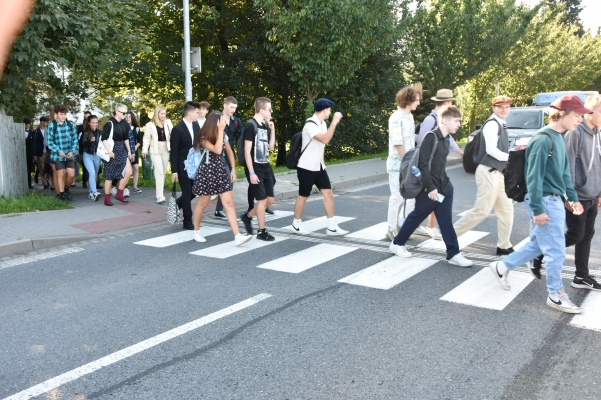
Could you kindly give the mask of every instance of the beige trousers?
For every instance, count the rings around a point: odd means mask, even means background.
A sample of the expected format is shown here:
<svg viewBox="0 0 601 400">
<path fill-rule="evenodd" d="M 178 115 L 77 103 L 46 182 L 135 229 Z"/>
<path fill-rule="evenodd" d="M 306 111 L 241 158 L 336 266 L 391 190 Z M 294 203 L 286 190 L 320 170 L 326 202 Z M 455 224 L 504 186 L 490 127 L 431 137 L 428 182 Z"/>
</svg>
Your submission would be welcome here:
<svg viewBox="0 0 601 400">
<path fill-rule="evenodd" d="M 169 157 L 169 153 L 166 142 L 158 141 L 158 148 L 159 154 L 150 154 L 151 160 L 153 165 L 155 181 L 156 185 L 156 198 L 157 200 L 164 196 L 165 175 L 167 171 L 168 167 Z"/>
<path fill-rule="evenodd" d="M 477 188 L 476 200 L 472 209 L 467 211 L 454 225 L 457 236 L 460 236 L 480 223 L 489 216 L 492 209 L 494 209 L 498 225 L 498 238 L 497 247 L 504 249 L 512 247 L 510 239 L 513 223 L 513 203 L 507 196 L 505 192 L 504 179 L 504 175 L 498 171 L 489 172 L 491 167 L 483 165 L 479 165 L 475 173 L 475 177 Z"/>
</svg>

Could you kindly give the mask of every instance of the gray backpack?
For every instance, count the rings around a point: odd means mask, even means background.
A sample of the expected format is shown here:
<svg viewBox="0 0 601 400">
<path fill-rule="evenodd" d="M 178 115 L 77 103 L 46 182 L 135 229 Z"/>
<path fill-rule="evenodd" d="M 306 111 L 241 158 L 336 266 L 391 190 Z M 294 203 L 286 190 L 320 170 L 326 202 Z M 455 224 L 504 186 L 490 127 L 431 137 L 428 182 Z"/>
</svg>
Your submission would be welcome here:
<svg viewBox="0 0 601 400">
<path fill-rule="evenodd" d="M 413 172 L 414 167 L 418 169 L 420 149 L 427 135 L 431 133 L 434 135 L 435 141 L 429 160 L 429 167 L 431 166 L 431 162 L 438 145 L 438 138 L 432 131 L 425 135 L 420 145 L 405 153 L 402 160 L 400 170 L 400 192 L 403 198 L 408 199 L 414 199 L 420 194 L 423 189 L 423 182 L 421 176 L 416 176 Z"/>
</svg>

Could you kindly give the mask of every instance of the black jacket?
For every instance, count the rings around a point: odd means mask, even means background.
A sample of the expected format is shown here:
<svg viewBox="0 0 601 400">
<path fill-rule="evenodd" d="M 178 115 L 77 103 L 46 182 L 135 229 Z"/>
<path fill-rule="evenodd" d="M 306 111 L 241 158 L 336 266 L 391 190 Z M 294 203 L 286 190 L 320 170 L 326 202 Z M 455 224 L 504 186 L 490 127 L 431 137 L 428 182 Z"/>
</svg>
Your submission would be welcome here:
<svg viewBox="0 0 601 400">
<path fill-rule="evenodd" d="M 180 166 L 183 170 L 183 163 L 186 159 L 193 144 L 189 131 L 184 121 L 182 121 L 173 128 L 170 137 L 170 154 L 171 170 L 173 174 L 176 173 L 180 174 Z M 201 126 L 195 121 L 192 123 L 194 139 L 199 131 Z"/>
<path fill-rule="evenodd" d="M 445 171 L 447 158 L 450 146 L 449 135 L 445 138 L 439 128 L 433 131 L 436 135 L 438 139 L 438 144 L 429 167 L 430 158 L 435 141 L 434 137 L 429 133 L 425 135 L 420 145 L 419 158 L 419 162 L 418 167 L 420 170 L 424 187 L 428 193 L 436 189 L 441 193 L 445 194 L 444 190 L 450 181 Z"/>
<path fill-rule="evenodd" d="M 31 151 L 31 155 L 33 156 L 40 157 L 43 155 L 44 149 L 44 136 L 41 131 L 39 127 L 34 130 L 33 134 L 29 133 L 32 138 Z"/>
<path fill-rule="evenodd" d="M 33 142 L 34 130 L 30 128 L 28 132 L 28 136 L 25 140 L 26 146 L 26 154 L 27 158 L 29 158 L 33 157 Z"/>
<path fill-rule="evenodd" d="M 81 145 L 83 152 L 93 155 L 96 154 L 97 150 L 98 144 L 101 139 L 102 132 L 98 129 L 92 133 L 95 138 L 94 142 L 89 141 L 85 132 L 82 132 L 81 137 Z"/>
</svg>

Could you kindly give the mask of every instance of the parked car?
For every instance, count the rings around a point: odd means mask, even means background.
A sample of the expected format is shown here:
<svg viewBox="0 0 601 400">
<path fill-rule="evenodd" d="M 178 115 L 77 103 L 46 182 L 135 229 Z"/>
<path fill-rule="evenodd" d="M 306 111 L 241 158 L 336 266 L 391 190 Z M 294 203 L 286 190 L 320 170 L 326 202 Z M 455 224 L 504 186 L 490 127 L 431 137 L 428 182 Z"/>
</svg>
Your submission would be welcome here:
<svg viewBox="0 0 601 400">
<path fill-rule="evenodd" d="M 515 147 L 517 140 L 519 145 L 526 145 L 532 137 L 546 125 L 545 115 L 548 115 L 548 108 L 538 107 L 513 107 L 511 110 L 506 120 L 509 143 L 509 148 Z M 467 141 L 471 141 L 482 125 L 476 125 L 477 130 L 471 133 Z"/>
<path fill-rule="evenodd" d="M 541 93 L 537 94 L 532 104 L 533 107 L 548 107 L 554 101 L 560 97 L 571 94 L 577 95 L 582 101 L 584 103 L 588 97 L 599 94 L 599 92 L 595 91 L 558 91 L 560 92 L 555 92 Z"/>
</svg>

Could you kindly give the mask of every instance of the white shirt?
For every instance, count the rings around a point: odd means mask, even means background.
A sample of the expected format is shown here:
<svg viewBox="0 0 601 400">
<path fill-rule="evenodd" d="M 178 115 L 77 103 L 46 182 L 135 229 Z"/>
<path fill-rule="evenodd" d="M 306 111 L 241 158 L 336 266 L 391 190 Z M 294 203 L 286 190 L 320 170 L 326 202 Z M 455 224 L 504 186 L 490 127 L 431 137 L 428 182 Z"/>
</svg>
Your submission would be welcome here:
<svg viewBox="0 0 601 400">
<path fill-rule="evenodd" d="M 189 131 L 191 138 L 193 144 L 194 141 L 193 126 L 192 122 L 189 122 L 184 119 L 185 120 L 183 120 L 187 127 Z"/>
<path fill-rule="evenodd" d="M 203 127 L 205 122 L 206 122 L 206 118 L 205 118 L 201 120 L 200 119 L 198 120 L 197 121 L 201 129 Z"/>
<path fill-rule="evenodd" d="M 509 153 L 506 153 L 498 149 L 497 145 L 498 143 L 499 135 L 498 125 L 495 123 L 488 123 L 484 125 L 482 133 L 485 140 L 486 147 L 485 149 L 487 154 L 496 159 L 500 161 L 508 161 Z M 497 120 L 501 125 L 505 124 L 506 122 L 493 114 L 493 118 Z"/>
<path fill-rule="evenodd" d="M 413 117 L 411 113 L 408 114 L 399 107 L 397 109 L 389 118 L 389 155 L 387 159 L 387 172 L 399 172 L 402 160 L 402 158 L 396 150 L 396 146 L 403 146 L 406 153 L 407 152 L 415 147 L 415 126 Z"/>
<path fill-rule="evenodd" d="M 309 120 L 315 121 L 316 125 L 310 122 L 305 123 L 302 132 L 302 146 L 301 150 L 305 149 L 300 158 L 297 166 L 300 168 L 312 171 L 320 171 L 320 167 L 324 170 L 326 169 L 324 157 L 325 144 L 313 138 L 318 134 L 322 134 L 327 132 L 328 128 L 325 121 L 320 121 L 318 117 L 314 114 Z"/>
</svg>

